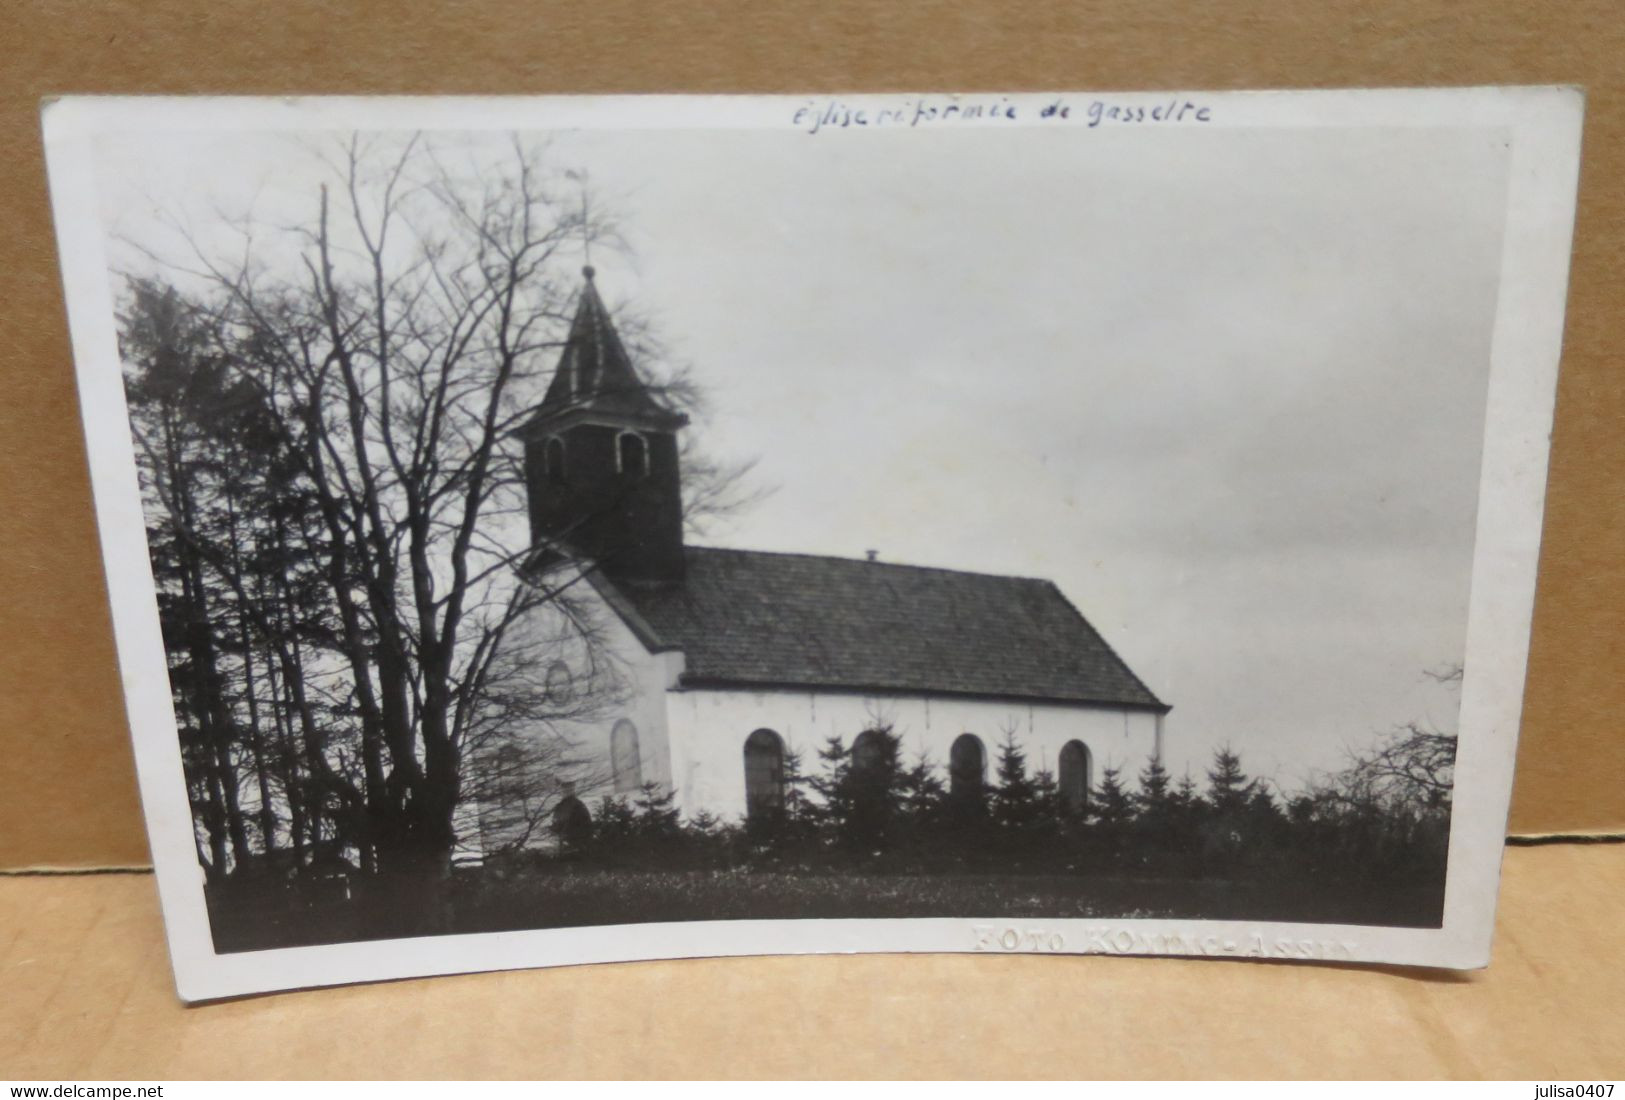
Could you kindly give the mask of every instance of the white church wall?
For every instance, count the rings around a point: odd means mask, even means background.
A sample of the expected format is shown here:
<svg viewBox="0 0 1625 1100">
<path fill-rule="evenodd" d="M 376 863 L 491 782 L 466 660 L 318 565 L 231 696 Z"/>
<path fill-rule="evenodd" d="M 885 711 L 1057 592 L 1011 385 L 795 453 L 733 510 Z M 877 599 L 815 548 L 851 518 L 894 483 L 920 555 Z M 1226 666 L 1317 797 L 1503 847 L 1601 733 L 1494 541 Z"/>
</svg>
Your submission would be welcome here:
<svg viewBox="0 0 1625 1100">
<path fill-rule="evenodd" d="M 787 749 L 800 752 L 803 772 L 817 774 L 817 752 L 829 736 L 840 736 L 848 745 L 862 731 L 887 723 L 900 739 L 907 764 L 924 751 L 945 779 L 950 746 L 959 735 L 970 732 L 983 740 L 990 782 L 994 781 L 998 746 L 1009 728 L 1026 754 L 1030 772 L 1045 768 L 1055 773 L 1061 747 L 1073 739 L 1082 741 L 1092 754 L 1092 783 L 1097 783 L 1103 767 L 1118 766 L 1133 774 L 1157 751 L 1158 716 L 1149 712 L 1108 708 L 900 695 L 871 696 L 828 692 L 740 690 L 678 690 L 667 694 L 672 776 L 680 808 L 688 815 L 703 809 L 732 820 L 745 813 L 744 740 L 757 728 L 771 728 L 784 739 Z"/>
<path fill-rule="evenodd" d="M 667 687 L 675 680 L 675 671 L 670 667 L 677 654 L 651 654 L 619 616 L 593 590 L 579 594 L 574 603 L 592 608 L 594 626 L 599 634 L 599 660 L 605 660 L 622 681 L 623 699 L 590 720 L 565 724 L 566 733 L 585 750 L 600 755 L 608 775 L 612 732 L 618 720 L 630 721 L 636 731 L 641 781 L 670 786 L 673 778 L 665 696 Z M 592 661 L 579 643 L 566 661 L 575 673 L 586 668 Z M 615 793 L 611 779 L 601 785 L 578 792 L 583 799 Z M 555 609 L 541 608 L 539 614 L 560 614 Z"/>
<path fill-rule="evenodd" d="M 536 739 L 564 736 L 575 747 L 576 755 L 590 761 L 585 771 L 596 776 L 598 781 L 578 783 L 576 794 L 595 814 L 601 797 L 616 794 L 611 763 L 611 736 L 618 721 L 628 720 L 636 731 L 641 780 L 671 788 L 673 775 L 667 722 L 666 689 L 681 671 L 680 653 L 650 654 L 635 634 L 584 580 L 569 586 L 571 612 L 584 617 L 581 624 L 573 623 L 560 606 L 549 603 L 539 606 L 512 627 L 514 645 L 535 649 L 534 673 L 540 686 L 555 660 L 562 661 L 569 670 L 574 691 L 596 693 L 601 700 L 580 718 L 556 719 L 520 733 Z M 498 846 L 509 838 L 490 834 L 488 825 L 482 823 L 482 843 L 466 845 L 475 856 Z M 550 832 L 543 828 L 531 837 L 528 846 L 544 846 L 554 841 Z M 589 649 L 582 626 L 596 636 L 596 646 Z M 486 823 L 493 817 L 482 809 L 478 816 Z M 555 575 L 551 582 L 561 586 L 567 578 Z"/>
<path fill-rule="evenodd" d="M 680 652 L 651 654 L 623 619 L 585 583 L 572 587 L 574 607 L 585 610 L 598 637 L 600 666 L 616 671 L 623 700 L 586 719 L 555 722 L 553 730 L 537 728 L 534 737 L 562 734 L 597 762 L 603 782 L 576 790 L 595 814 L 601 797 L 615 793 L 611 776 L 611 732 L 619 719 L 630 720 L 637 732 L 642 779 L 675 791 L 678 806 L 686 815 L 705 810 L 729 820 L 742 818 L 745 811 L 743 742 L 756 728 L 773 729 L 801 758 L 804 772 L 815 774 L 820 766 L 816 755 L 828 737 L 839 736 L 849 745 L 861 731 L 887 724 L 899 738 L 908 764 L 924 751 L 945 779 L 951 744 L 961 735 L 970 732 L 983 741 L 989 782 L 995 781 L 997 749 L 1010 728 L 1027 755 L 1029 770 L 1057 770 L 1061 746 L 1078 739 L 1090 749 L 1092 785 L 1105 767 L 1119 766 L 1132 775 L 1158 750 L 1159 715 L 1117 708 L 897 694 L 871 695 L 838 692 L 730 689 L 674 690 L 683 666 Z M 569 666 L 573 680 L 585 687 L 593 663 L 582 641 L 558 646 L 557 639 L 568 634 L 560 609 L 549 605 L 538 608 L 519 628 L 525 640 L 554 639 L 549 649 Z M 553 839 L 543 830 L 530 843 L 543 846 Z M 538 661 L 536 676 L 545 677 L 549 661 Z"/>
</svg>

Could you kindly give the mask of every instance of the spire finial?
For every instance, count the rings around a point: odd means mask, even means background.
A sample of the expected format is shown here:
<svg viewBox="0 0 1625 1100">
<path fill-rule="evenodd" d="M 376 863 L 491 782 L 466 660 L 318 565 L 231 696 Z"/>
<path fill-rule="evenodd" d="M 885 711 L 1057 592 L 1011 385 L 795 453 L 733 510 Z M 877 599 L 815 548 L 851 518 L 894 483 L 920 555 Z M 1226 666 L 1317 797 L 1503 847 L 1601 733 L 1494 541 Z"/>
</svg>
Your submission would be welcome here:
<svg viewBox="0 0 1625 1100">
<path fill-rule="evenodd" d="M 565 177 L 578 183 L 580 188 L 581 210 L 581 227 L 585 265 L 583 269 L 584 276 L 590 281 L 595 273 L 591 263 L 591 242 L 592 236 L 590 222 L 590 200 L 588 191 L 589 181 L 587 169 L 566 169 Z"/>
<path fill-rule="evenodd" d="M 592 232 L 590 220 L 590 201 L 588 189 L 588 178 L 585 168 L 581 173 L 582 228 L 584 255 L 584 263 L 583 274 L 588 281 L 592 280 L 595 272 L 591 262 L 591 254 Z"/>
<path fill-rule="evenodd" d="M 587 281 L 591 281 L 594 279 L 596 272 L 595 268 L 589 263 L 582 268 L 582 274 Z"/>
</svg>

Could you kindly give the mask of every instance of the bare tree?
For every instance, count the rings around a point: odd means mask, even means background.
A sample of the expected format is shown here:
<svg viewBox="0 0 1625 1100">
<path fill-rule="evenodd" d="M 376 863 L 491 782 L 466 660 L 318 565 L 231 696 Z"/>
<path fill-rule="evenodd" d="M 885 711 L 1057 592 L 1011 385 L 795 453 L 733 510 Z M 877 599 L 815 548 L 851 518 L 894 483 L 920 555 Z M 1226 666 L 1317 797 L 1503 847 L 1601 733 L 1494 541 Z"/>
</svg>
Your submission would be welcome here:
<svg viewBox="0 0 1625 1100">
<path fill-rule="evenodd" d="M 214 723 L 197 740 L 214 759 L 196 787 L 216 861 L 223 864 L 243 814 L 227 805 L 241 784 L 228 767 L 251 761 L 260 832 L 315 844 L 325 820 L 367 868 L 410 880 L 443 874 L 455 845 L 459 807 L 475 800 L 511 808 L 533 829 L 560 792 L 594 767 L 562 731 L 612 703 L 625 686 L 604 658 L 588 689 L 561 700 L 543 682 L 549 649 L 600 654 L 600 635 L 572 594 L 528 581 L 519 567 L 529 551 L 521 455 L 508 437 L 544 390 L 569 320 L 576 250 L 606 227 L 537 151 L 515 140 L 502 163 L 458 169 L 421 138 L 371 142 L 352 137 L 327 159 L 328 179 L 312 192 L 308 220 L 247 243 L 233 262 L 194 237 L 184 276 L 208 288 L 186 297 L 197 361 L 246 412 L 228 426 L 243 436 L 234 474 L 201 484 L 174 461 L 175 434 L 164 427 L 186 400 L 133 404 L 147 486 L 179 565 L 196 573 L 190 617 L 210 624 L 231 607 L 239 636 L 230 659 L 235 695 L 196 653 L 198 698 L 183 700 L 194 722 Z M 193 404 L 190 450 L 200 467 L 222 455 L 217 402 Z M 718 467 L 692 480 L 715 506 L 737 505 L 737 468 Z M 126 359 L 137 388 L 174 352 L 159 344 Z M 537 636 L 543 608 L 568 636 Z M 693 391 L 684 379 L 667 389 L 676 403 Z"/>
<path fill-rule="evenodd" d="M 1418 813 L 1450 810 L 1458 736 L 1422 722 L 1414 721 L 1402 724 L 1365 751 L 1353 754 L 1344 778 L 1346 785 L 1359 788 L 1388 805 Z M 1424 672 L 1428 678 L 1458 691 L 1463 677 L 1462 665 L 1452 664 Z"/>
<path fill-rule="evenodd" d="M 1381 739 L 1367 752 L 1357 755 L 1345 775 L 1345 782 L 1384 802 L 1417 810 L 1449 810 L 1453 786 L 1453 771 L 1458 737 L 1413 721 Z"/>
<path fill-rule="evenodd" d="M 1303 793 L 1291 801 L 1289 809 L 1301 843 L 1325 845 L 1354 866 L 1420 868 L 1431 873 L 1443 873 L 1450 820 L 1457 735 L 1421 722 L 1408 722 L 1380 737 L 1366 748 L 1350 751 L 1347 765 L 1341 771 L 1313 779 Z M 1461 667 L 1451 666 L 1426 674 L 1442 684 L 1453 686 L 1461 682 Z"/>
</svg>

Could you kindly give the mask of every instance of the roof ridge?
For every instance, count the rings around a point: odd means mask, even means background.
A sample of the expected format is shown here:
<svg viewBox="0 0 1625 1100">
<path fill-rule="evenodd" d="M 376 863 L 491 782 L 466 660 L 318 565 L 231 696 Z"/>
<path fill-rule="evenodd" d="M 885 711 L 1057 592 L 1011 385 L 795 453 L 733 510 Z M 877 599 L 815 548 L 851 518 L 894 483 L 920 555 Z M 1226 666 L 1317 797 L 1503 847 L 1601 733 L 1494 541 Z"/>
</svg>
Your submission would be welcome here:
<svg viewBox="0 0 1625 1100">
<path fill-rule="evenodd" d="M 702 546 L 687 544 L 684 549 L 716 553 L 784 557 L 812 560 L 847 562 L 859 565 L 954 575 L 1027 582 L 1037 584 L 1053 585 L 1053 581 L 1047 578 L 1019 574 L 997 573 L 916 564 L 876 559 L 859 558 L 834 554 L 817 554 L 795 551 L 766 550 L 734 547 Z"/>
</svg>

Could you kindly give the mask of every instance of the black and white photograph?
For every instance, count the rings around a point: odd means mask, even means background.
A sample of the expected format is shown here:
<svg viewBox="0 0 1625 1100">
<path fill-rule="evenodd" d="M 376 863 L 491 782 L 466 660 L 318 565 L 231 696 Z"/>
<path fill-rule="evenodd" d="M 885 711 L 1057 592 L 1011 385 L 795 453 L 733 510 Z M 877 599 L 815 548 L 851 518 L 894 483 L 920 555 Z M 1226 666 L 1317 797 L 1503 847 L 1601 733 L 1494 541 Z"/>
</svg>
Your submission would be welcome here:
<svg viewBox="0 0 1625 1100">
<path fill-rule="evenodd" d="M 1571 214 L 1580 104 L 1561 89 L 1402 93 L 935 95 L 466 101 L 68 100 L 46 126 L 93 472 L 138 763 L 178 971 L 190 957 L 198 995 L 422 973 L 616 958 L 812 950 L 1082 951 L 1482 965 L 1524 672 Z"/>
</svg>

